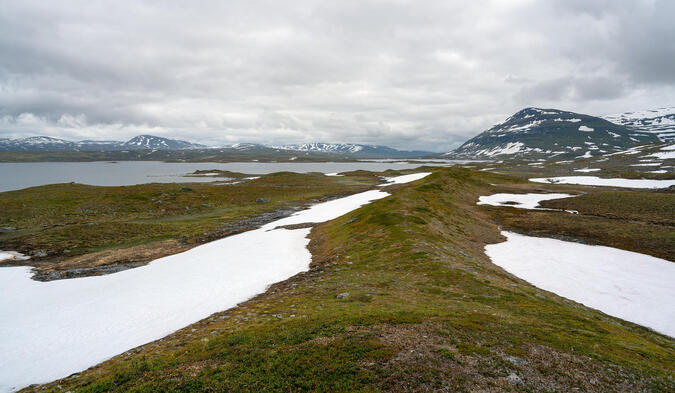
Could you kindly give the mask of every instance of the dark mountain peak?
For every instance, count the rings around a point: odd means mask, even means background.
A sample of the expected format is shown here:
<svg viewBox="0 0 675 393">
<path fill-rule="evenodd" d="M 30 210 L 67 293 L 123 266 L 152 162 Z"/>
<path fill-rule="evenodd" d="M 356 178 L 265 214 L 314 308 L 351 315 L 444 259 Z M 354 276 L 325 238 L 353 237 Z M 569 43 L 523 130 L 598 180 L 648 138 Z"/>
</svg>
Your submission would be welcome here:
<svg viewBox="0 0 675 393">
<path fill-rule="evenodd" d="M 642 144 L 657 142 L 658 140 L 655 136 L 618 125 L 597 117 L 567 111 L 529 107 L 521 110 L 508 118 L 502 123 L 498 124 L 469 140 L 453 152 L 446 153 L 447 156 L 466 157 L 496 157 L 503 158 L 516 157 L 521 158 L 525 156 L 541 158 L 552 157 L 589 157 L 614 152 Z"/>
<path fill-rule="evenodd" d="M 538 116 L 546 116 L 555 115 L 566 112 L 560 110 L 554 109 L 549 109 L 533 107 L 528 107 L 523 109 L 522 109 L 510 117 L 510 119 L 522 118 L 526 118 Z"/>
</svg>

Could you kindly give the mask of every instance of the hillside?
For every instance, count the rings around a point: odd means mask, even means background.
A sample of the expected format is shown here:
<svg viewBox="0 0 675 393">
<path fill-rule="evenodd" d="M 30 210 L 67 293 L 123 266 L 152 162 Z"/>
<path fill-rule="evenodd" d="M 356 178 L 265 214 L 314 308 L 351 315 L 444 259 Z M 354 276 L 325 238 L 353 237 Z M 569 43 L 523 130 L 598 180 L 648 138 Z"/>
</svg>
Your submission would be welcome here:
<svg viewBox="0 0 675 393">
<path fill-rule="evenodd" d="M 518 112 L 501 123 L 467 141 L 457 149 L 443 156 L 449 158 L 486 158 L 509 159 L 514 158 L 591 157 L 624 150 L 634 146 L 660 142 L 655 135 L 641 131 L 633 130 L 597 117 L 552 109 L 527 108 Z"/>
<path fill-rule="evenodd" d="M 603 118 L 614 123 L 625 126 L 631 129 L 653 133 L 663 141 L 675 141 L 675 107 L 665 107 L 661 108 L 642 111 L 628 112 L 617 114 L 603 116 Z"/>
</svg>

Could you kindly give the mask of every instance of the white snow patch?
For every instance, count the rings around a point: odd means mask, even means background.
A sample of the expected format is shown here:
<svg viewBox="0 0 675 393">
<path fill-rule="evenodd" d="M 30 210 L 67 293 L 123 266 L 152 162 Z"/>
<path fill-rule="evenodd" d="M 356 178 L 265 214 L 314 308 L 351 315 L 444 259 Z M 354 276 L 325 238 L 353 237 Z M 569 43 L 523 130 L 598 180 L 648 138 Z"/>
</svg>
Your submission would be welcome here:
<svg viewBox="0 0 675 393">
<path fill-rule="evenodd" d="M 383 179 L 388 183 L 377 185 L 381 187 L 388 186 L 394 184 L 401 184 L 410 182 L 418 180 L 423 178 L 431 174 L 431 172 L 424 172 L 420 173 L 417 173 L 390 178 Z"/>
<path fill-rule="evenodd" d="M 337 173 L 339 172 L 335 172 L 333 173 L 326 173 L 325 176 L 344 176 L 344 175 Z"/>
<path fill-rule="evenodd" d="M 526 236 L 510 232 L 502 231 L 503 235 L 507 238 L 506 242 L 486 246 L 486 253 L 496 265 L 540 288 L 599 310 L 607 314 L 651 328 L 675 338 L 675 288 L 675 263 L 646 255 L 603 246 L 594 246 L 552 239 Z"/>
<path fill-rule="evenodd" d="M 661 148 L 660 150 L 664 151 L 668 151 L 675 150 L 675 144 L 667 146 Z"/>
<path fill-rule="evenodd" d="M 667 151 L 663 152 L 659 152 L 646 156 L 647 157 L 656 157 L 660 159 L 675 159 L 675 151 Z"/>
<path fill-rule="evenodd" d="M 574 172 L 596 172 L 602 170 L 599 168 L 584 168 L 580 169 L 575 169 Z"/>
<path fill-rule="evenodd" d="M 584 126 L 586 125 L 582 125 L 577 129 L 580 131 L 586 132 L 590 132 L 594 131 L 594 129 L 590 127 Z"/>
<path fill-rule="evenodd" d="M 387 197 L 388 193 L 378 190 L 372 190 L 343 198 L 315 205 L 292 216 L 267 224 L 259 229 L 228 237 L 196 247 L 187 251 L 155 260 L 144 266 L 108 275 L 44 282 L 33 281 L 29 267 L 7 267 L 0 270 L 0 391 L 10 391 L 35 383 L 46 382 L 78 372 L 122 352 L 157 339 L 219 311 L 225 310 L 263 291 L 271 284 L 285 279 L 308 269 L 312 257 L 307 249 L 309 229 L 274 229 L 279 226 L 309 222 L 320 222 L 336 218 L 373 200 Z M 410 181 L 428 174 L 415 174 L 390 179 L 396 183 Z"/>
<path fill-rule="evenodd" d="M 21 253 L 13 251 L 4 251 L 0 250 L 0 261 L 13 260 L 26 260 L 30 259 L 30 256 L 27 256 Z"/>
<path fill-rule="evenodd" d="M 632 164 L 629 166 L 659 166 L 662 164 L 658 162 L 654 163 L 644 163 Z"/>
<path fill-rule="evenodd" d="M 647 173 L 660 174 L 667 173 L 667 170 L 663 169 L 661 170 L 647 171 Z"/>
<path fill-rule="evenodd" d="M 543 183 L 566 184 L 591 185 L 594 186 L 607 186 L 631 188 L 666 188 L 675 185 L 675 180 L 663 180 L 641 179 L 606 178 L 601 178 L 594 176 L 569 176 L 565 177 L 535 178 L 528 179 L 533 182 Z"/>
<path fill-rule="evenodd" d="M 503 146 L 499 146 L 489 150 L 483 151 L 481 153 L 487 156 L 492 156 L 506 154 L 514 154 L 520 152 L 524 150 L 524 144 L 521 142 L 510 142 Z"/>
<path fill-rule="evenodd" d="M 526 209 L 549 210 L 555 210 L 553 209 L 547 209 L 539 207 L 539 201 L 574 197 L 575 195 L 560 193 L 554 193 L 542 194 L 534 193 L 520 194 L 500 193 L 487 196 L 480 196 L 477 205 L 505 206 L 510 207 Z"/>
<path fill-rule="evenodd" d="M 622 154 L 623 155 L 631 155 L 640 153 L 640 150 L 644 148 L 646 146 L 635 146 L 623 151 L 619 151 L 612 153 L 604 155 L 606 156 L 610 156 Z"/>
</svg>

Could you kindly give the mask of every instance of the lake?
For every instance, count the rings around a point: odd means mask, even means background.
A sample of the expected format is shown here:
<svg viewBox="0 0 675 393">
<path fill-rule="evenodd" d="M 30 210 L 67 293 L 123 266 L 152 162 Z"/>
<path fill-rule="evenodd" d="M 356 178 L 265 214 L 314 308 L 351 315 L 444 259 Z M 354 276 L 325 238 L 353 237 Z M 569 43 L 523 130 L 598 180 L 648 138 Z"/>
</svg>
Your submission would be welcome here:
<svg viewBox="0 0 675 393">
<path fill-rule="evenodd" d="M 185 175 L 194 171 L 215 169 L 252 174 L 265 174 L 283 171 L 302 173 L 312 172 L 331 173 L 357 170 L 382 171 L 389 169 L 410 169 L 425 165 L 450 165 L 454 162 L 445 160 L 431 164 L 402 162 L 339 162 L 304 163 L 244 162 L 222 163 L 170 163 L 154 161 L 86 162 L 47 162 L 25 163 L 0 163 L 0 192 L 8 191 L 49 184 L 74 182 L 84 184 L 102 186 L 119 186 L 149 183 L 200 182 L 219 180 L 218 178 L 185 177 Z"/>
</svg>

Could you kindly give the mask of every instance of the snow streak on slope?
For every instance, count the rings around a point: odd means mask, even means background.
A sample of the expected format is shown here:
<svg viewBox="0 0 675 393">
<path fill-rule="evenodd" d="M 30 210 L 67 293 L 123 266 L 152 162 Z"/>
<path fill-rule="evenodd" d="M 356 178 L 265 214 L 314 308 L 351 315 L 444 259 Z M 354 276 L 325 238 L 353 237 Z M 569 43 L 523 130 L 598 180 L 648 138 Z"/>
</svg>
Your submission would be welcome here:
<svg viewBox="0 0 675 393">
<path fill-rule="evenodd" d="M 593 176 L 567 176 L 563 177 L 539 178 L 534 178 L 528 179 L 532 182 L 562 184 L 572 184 L 598 186 L 608 186 L 630 188 L 666 188 L 675 185 L 675 180 L 663 180 L 641 179 L 607 178 L 601 178 Z"/>
<path fill-rule="evenodd" d="M 145 266 L 108 275 L 44 282 L 33 281 L 29 267 L 0 267 L 0 391 L 11 391 L 33 383 L 46 382 L 80 371 L 122 352 L 157 339 L 219 311 L 225 310 L 265 290 L 270 284 L 281 281 L 308 269 L 312 257 L 307 249 L 309 229 L 274 229 L 279 226 L 309 222 L 320 222 L 332 219 L 389 194 L 379 190 L 373 190 L 315 205 L 292 216 L 267 224 L 259 229 L 228 237 L 196 247 L 188 251 L 155 260 Z"/>
<path fill-rule="evenodd" d="M 505 242 L 486 246 L 486 253 L 496 265 L 540 288 L 575 301 L 613 316 L 645 326 L 675 338 L 675 286 L 675 263 L 646 255 L 603 246 L 594 246 L 552 239 L 526 236 L 504 231 L 501 233 L 507 238 Z"/>
</svg>

